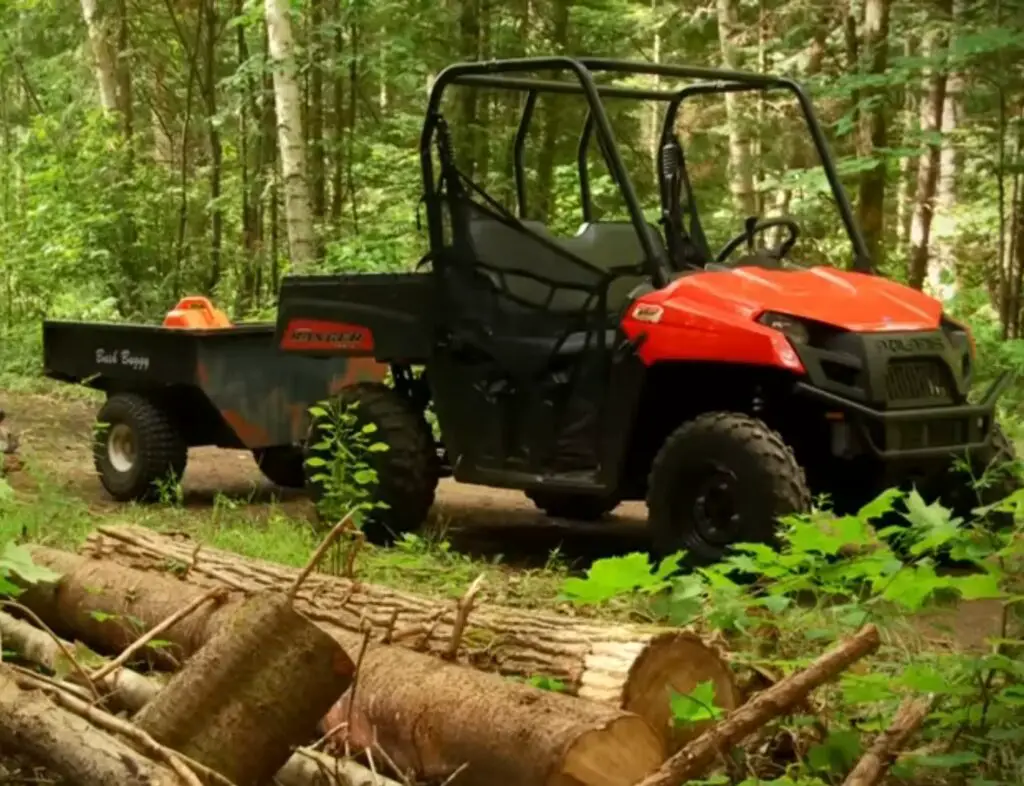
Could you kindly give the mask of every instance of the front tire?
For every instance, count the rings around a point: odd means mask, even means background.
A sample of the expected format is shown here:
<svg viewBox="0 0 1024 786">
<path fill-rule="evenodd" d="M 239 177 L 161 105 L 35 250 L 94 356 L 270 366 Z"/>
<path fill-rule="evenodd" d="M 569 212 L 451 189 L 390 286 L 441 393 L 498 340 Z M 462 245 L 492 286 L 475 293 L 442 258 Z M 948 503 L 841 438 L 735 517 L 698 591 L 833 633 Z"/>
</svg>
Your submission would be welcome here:
<svg viewBox="0 0 1024 786">
<path fill-rule="evenodd" d="M 187 447 L 169 415 L 153 402 L 138 394 L 120 393 L 110 396 L 97 415 L 97 429 L 93 441 L 94 464 L 102 485 L 113 498 L 119 501 L 154 501 L 160 498 L 159 482 L 172 478 L 180 480 L 184 472 L 187 460 Z"/>
<path fill-rule="evenodd" d="M 526 496 L 541 510 L 550 517 L 562 518 L 583 521 L 596 521 L 602 518 L 616 508 L 620 501 L 617 497 L 599 496 L 540 490 L 525 491 Z"/>
<path fill-rule="evenodd" d="M 370 452 L 360 458 L 376 472 L 377 482 L 371 493 L 374 500 L 384 503 L 386 507 L 369 511 L 361 528 L 369 541 L 386 545 L 404 533 L 415 530 L 423 524 L 433 504 L 438 480 L 438 461 L 433 436 L 422 414 L 402 395 L 381 383 L 365 382 L 351 385 L 343 389 L 334 402 L 344 412 L 354 403 L 352 427 L 357 431 L 369 424 L 376 426 L 371 440 L 387 444 L 388 451 Z M 307 446 L 307 457 L 317 456 L 330 464 L 332 457 L 312 447 L 322 440 L 322 422 L 315 417 L 311 422 Z M 306 466 L 307 487 L 318 506 L 325 493 L 322 483 L 311 478 L 322 469 Z"/>
<path fill-rule="evenodd" d="M 255 460 L 262 474 L 272 483 L 283 488 L 294 489 L 300 489 L 304 487 L 306 482 L 306 474 L 304 464 L 305 457 L 301 448 L 290 446 L 274 446 L 263 448 L 257 448 L 252 451 Z"/>
<path fill-rule="evenodd" d="M 701 415 L 679 427 L 668 437 L 653 462 L 648 484 L 649 525 L 656 552 L 663 556 L 683 549 L 690 564 L 711 564 L 727 556 L 733 544 L 741 542 L 773 543 L 779 517 L 810 509 L 811 497 L 803 470 L 779 434 L 757 419 L 740 413 L 717 412 Z"/>
<path fill-rule="evenodd" d="M 992 437 L 987 447 L 971 458 L 971 472 L 951 470 L 955 475 L 951 490 L 942 501 L 958 516 L 970 521 L 973 509 L 998 503 L 1020 489 L 1022 484 L 1017 465 L 1018 458 L 1015 446 L 1000 426 L 996 423 L 993 427 Z M 1013 513 L 996 513 L 990 515 L 988 523 L 996 530 L 1014 525 Z M 982 480 L 982 485 L 975 487 L 976 480 Z"/>
</svg>

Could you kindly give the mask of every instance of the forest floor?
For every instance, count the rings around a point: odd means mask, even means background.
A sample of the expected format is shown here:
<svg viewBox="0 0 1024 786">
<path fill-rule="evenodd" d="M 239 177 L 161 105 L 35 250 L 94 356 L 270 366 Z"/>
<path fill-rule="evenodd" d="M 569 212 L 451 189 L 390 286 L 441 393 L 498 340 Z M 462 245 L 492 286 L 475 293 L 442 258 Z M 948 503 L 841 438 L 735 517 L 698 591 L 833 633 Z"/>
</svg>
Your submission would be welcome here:
<svg viewBox="0 0 1024 786">
<path fill-rule="evenodd" d="M 89 442 L 98 401 L 78 392 L 35 383 L 0 388 L 0 407 L 8 414 L 4 425 L 20 436 L 19 455 L 24 465 L 7 478 L 15 494 L 0 519 L 0 540 L 21 535 L 35 542 L 73 549 L 98 524 L 134 523 L 163 530 L 184 530 L 212 546 L 291 565 L 303 565 L 317 539 L 312 506 L 300 492 L 281 490 L 264 480 L 248 452 L 205 448 L 191 450 L 180 497 L 150 507 L 116 503 L 105 494 L 94 473 Z M 490 600 L 518 605 L 556 607 L 569 613 L 581 613 L 558 599 L 563 578 L 586 568 L 594 559 L 646 550 L 643 504 L 625 503 L 609 518 L 596 524 L 553 519 L 540 514 L 521 493 L 458 484 L 446 479 L 440 486 L 432 518 L 422 534 L 388 549 L 368 549 L 358 563 L 361 578 L 432 594 L 459 595 L 481 570 L 487 570 Z M 998 635 L 1002 608 L 997 601 L 972 601 L 922 620 L 921 632 L 963 650 L 987 650 L 986 638 Z M 629 614 L 629 607 L 623 607 L 582 613 Z"/>
</svg>

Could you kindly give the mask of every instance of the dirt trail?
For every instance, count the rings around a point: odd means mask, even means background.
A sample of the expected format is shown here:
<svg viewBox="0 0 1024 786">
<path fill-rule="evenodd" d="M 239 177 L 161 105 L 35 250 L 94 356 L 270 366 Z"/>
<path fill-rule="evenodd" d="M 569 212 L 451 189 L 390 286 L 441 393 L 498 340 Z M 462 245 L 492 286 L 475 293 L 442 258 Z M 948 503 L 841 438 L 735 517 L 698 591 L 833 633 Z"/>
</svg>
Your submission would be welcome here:
<svg viewBox="0 0 1024 786">
<path fill-rule="evenodd" d="M 563 558 L 579 568 L 596 558 L 646 549 L 648 542 L 644 533 L 645 506 L 638 503 L 625 503 L 610 517 L 596 524 L 554 519 L 542 515 L 522 493 L 444 481 L 440 485 L 432 521 L 460 551 L 488 558 L 500 553 L 504 562 L 529 567 L 542 566 L 556 547 Z M 8 414 L 7 425 L 21 435 L 20 455 L 100 513 L 118 509 L 102 488 L 94 475 L 89 440 L 97 406 L 86 401 L 62 399 L 43 395 L 0 391 L 0 405 Z M 211 448 L 191 449 L 183 484 L 185 506 L 201 508 L 210 506 L 218 495 L 247 503 L 256 515 L 274 503 L 296 517 L 312 516 L 312 506 L 301 492 L 278 489 L 263 478 L 249 452 Z M 986 649 L 985 638 L 998 635 L 1002 607 L 995 601 L 974 601 L 942 614 L 932 615 L 929 634 L 944 637 L 964 648 Z M 11 479 L 15 486 L 32 481 L 20 473 Z"/>
</svg>

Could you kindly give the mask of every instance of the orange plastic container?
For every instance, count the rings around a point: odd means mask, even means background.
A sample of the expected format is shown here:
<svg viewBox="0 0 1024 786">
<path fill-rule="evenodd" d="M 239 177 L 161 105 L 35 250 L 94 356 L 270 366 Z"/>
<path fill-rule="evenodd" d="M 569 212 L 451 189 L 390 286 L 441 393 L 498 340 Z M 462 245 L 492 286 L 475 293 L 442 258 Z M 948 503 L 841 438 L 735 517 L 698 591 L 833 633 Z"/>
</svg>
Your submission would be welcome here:
<svg viewBox="0 0 1024 786">
<path fill-rule="evenodd" d="M 175 308 L 168 312 L 163 322 L 164 327 L 187 329 L 214 329 L 231 327 L 231 323 L 226 314 L 213 306 L 209 299 L 201 296 L 191 296 L 180 299 Z"/>
</svg>

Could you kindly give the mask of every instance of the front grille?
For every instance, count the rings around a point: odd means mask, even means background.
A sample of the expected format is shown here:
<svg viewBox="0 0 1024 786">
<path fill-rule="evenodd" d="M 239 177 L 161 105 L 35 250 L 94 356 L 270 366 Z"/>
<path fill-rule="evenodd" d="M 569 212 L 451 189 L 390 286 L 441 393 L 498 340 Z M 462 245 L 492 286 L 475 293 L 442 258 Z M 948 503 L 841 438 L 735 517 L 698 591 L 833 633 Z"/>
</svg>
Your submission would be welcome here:
<svg viewBox="0 0 1024 786">
<path fill-rule="evenodd" d="M 940 361 L 930 360 L 898 360 L 890 361 L 887 368 L 886 381 L 887 400 L 892 403 L 905 402 L 951 403 L 953 399 L 953 392 L 948 372 Z"/>
</svg>

